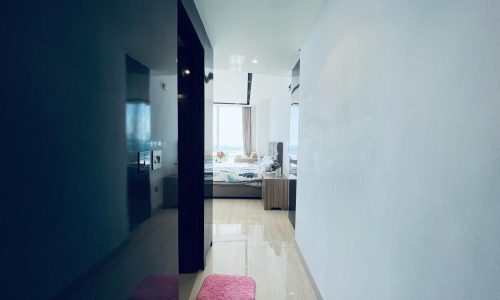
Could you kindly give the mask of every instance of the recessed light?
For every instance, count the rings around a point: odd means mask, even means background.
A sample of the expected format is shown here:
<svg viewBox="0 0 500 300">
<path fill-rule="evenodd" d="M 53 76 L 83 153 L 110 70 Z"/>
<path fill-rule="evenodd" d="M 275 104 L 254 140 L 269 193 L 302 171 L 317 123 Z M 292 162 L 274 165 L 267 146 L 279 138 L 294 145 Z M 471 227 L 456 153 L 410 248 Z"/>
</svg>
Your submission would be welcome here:
<svg viewBox="0 0 500 300">
<path fill-rule="evenodd" d="M 258 62 L 258 60 L 257 59 L 253 59 L 252 62 L 253 64 L 257 64 Z"/>
</svg>

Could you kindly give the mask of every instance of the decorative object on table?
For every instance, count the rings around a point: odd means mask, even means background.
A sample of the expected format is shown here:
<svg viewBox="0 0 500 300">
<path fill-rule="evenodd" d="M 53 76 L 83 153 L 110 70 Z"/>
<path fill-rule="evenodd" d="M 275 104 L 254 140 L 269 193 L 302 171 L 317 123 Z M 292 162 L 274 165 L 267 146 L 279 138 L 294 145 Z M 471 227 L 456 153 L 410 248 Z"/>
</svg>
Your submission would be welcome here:
<svg viewBox="0 0 500 300">
<path fill-rule="evenodd" d="M 228 157 L 226 153 L 223 151 L 218 151 L 216 154 L 216 160 L 214 161 L 219 162 L 227 161 Z"/>
</svg>

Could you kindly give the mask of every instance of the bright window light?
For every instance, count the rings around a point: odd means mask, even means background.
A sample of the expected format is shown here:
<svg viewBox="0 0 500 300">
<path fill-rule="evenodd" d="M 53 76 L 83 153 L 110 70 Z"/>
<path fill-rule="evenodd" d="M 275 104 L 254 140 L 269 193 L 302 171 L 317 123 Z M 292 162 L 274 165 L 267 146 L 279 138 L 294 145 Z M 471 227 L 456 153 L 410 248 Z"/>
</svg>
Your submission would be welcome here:
<svg viewBox="0 0 500 300">
<path fill-rule="evenodd" d="M 213 124 L 214 152 L 223 151 L 230 156 L 240 155 L 243 154 L 243 136 L 242 113 L 242 106 L 226 105 L 214 105 L 214 109 L 213 118 L 214 116 Z"/>
</svg>

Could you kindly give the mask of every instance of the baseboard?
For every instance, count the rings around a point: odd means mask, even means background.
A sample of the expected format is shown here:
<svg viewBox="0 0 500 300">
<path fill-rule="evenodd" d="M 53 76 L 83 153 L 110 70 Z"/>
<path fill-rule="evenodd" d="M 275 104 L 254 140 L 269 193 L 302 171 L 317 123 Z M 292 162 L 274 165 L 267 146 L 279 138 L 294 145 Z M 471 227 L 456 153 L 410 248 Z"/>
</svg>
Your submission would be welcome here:
<svg viewBox="0 0 500 300">
<path fill-rule="evenodd" d="M 307 275 L 309 279 L 312 284 L 314 292 L 317 298 L 317 299 L 321 300 L 323 299 L 319 290 L 310 271 L 308 266 L 303 256 L 299 246 L 295 240 L 295 245 L 300 259 L 305 268 Z"/>
</svg>

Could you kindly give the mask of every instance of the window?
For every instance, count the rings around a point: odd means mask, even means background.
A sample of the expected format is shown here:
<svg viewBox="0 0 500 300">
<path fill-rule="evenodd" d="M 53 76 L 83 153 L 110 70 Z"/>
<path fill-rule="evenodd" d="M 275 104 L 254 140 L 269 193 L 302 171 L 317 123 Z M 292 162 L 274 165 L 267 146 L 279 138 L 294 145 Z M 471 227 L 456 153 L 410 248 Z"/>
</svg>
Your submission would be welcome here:
<svg viewBox="0 0 500 300">
<path fill-rule="evenodd" d="M 242 113 L 242 109 L 240 106 L 222 105 L 214 105 L 213 116 L 213 124 L 214 152 L 223 151 L 230 156 L 240 155 L 243 154 L 243 134 Z"/>
</svg>

